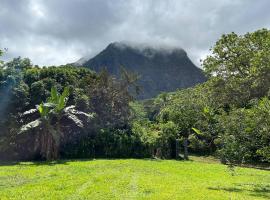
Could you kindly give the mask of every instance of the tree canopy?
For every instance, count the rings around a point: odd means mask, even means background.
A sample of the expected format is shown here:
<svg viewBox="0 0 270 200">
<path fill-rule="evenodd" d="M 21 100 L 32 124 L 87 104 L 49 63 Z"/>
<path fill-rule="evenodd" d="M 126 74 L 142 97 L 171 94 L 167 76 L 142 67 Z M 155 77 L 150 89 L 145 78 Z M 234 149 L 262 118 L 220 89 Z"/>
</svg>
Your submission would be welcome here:
<svg viewBox="0 0 270 200">
<path fill-rule="evenodd" d="M 252 98 L 260 98 L 268 95 L 270 83 L 270 68 L 269 64 L 270 60 L 269 56 L 270 52 L 270 31 L 266 29 L 262 29 L 257 31 L 243 35 L 238 35 L 235 33 L 224 35 L 219 39 L 211 50 L 211 54 L 203 62 L 203 67 L 207 75 L 211 78 L 210 82 L 210 87 L 213 91 L 213 98 L 215 98 L 223 104 L 240 106 L 246 106 Z"/>
<path fill-rule="evenodd" d="M 270 163 L 270 102 L 269 98 L 270 80 L 270 30 L 262 29 L 254 32 L 241 35 L 234 33 L 223 35 L 211 49 L 211 53 L 203 62 L 203 68 L 208 77 L 208 81 L 194 87 L 161 94 L 154 98 L 141 101 L 136 101 L 136 95 L 140 88 L 137 84 L 138 75 L 131 74 L 123 68 L 121 77 L 117 78 L 110 75 L 106 70 L 96 73 L 83 67 L 65 66 L 58 66 L 44 67 L 34 66 L 29 59 L 16 58 L 9 62 L 1 63 L 0 72 L 0 158 L 11 159 L 47 159 L 87 157 L 144 157 L 177 158 L 183 154 L 185 159 L 188 159 L 188 153 L 207 154 L 218 156 L 224 163 L 237 164 L 257 162 L 262 163 Z M 25 132 L 29 134 L 19 134 Z"/>
</svg>

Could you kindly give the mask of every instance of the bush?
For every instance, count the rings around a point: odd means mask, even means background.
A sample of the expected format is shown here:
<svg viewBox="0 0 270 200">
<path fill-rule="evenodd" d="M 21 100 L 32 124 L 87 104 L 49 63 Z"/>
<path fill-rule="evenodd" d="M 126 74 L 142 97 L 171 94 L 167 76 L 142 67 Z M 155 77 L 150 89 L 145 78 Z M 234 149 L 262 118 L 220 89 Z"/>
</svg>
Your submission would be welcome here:
<svg viewBox="0 0 270 200">
<path fill-rule="evenodd" d="M 219 152 L 221 157 L 224 161 L 236 163 L 253 162 L 264 162 L 270 160 L 269 154 L 270 134 L 270 102 L 268 98 L 264 98 L 249 109 L 239 108 L 241 109 L 234 109 L 228 114 L 224 114 L 220 117 L 220 121 L 219 123 L 222 130 L 220 136 L 223 142 L 221 144 Z"/>
</svg>

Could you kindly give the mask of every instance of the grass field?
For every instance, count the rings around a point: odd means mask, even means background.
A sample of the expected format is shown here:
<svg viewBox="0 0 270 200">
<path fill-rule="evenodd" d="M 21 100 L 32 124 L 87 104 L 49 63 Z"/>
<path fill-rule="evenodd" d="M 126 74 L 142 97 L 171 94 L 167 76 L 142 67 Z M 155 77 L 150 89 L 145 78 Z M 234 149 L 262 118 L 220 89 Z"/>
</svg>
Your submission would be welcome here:
<svg viewBox="0 0 270 200">
<path fill-rule="evenodd" d="M 242 199 L 246 200 L 251 199 L 270 199 L 270 171 L 245 168 L 237 168 L 234 176 L 231 175 L 226 166 L 213 162 L 209 163 L 198 160 L 192 161 L 153 160 L 119 159 L 115 160 L 89 160 L 67 161 L 60 161 L 55 163 L 29 162 L 13 164 L 0 164 L 0 199 L 48 199 L 53 200 L 58 199 L 73 200 L 86 199 L 172 199 L 208 199 Z"/>
</svg>

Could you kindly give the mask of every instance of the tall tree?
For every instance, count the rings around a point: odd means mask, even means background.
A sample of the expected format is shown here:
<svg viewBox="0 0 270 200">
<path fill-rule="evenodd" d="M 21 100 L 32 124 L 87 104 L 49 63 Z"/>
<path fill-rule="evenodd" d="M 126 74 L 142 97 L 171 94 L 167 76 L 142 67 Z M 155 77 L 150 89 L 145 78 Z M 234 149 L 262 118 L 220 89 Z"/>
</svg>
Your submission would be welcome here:
<svg viewBox="0 0 270 200">
<path fill-rule="evenodd" d="M 219 39 L 211 50 L 213 52 L 203 62 L 203 67 L 206 73 L 211 79 L 209 83 L 212 93 L 212 98 L 216 99 L 216 102 L 222 106 L 227 105 L 246 106 L 249 100 L 256 98 L 260 98 L 264 96 L 269 92 L 270 84 L 270 31 L 266 29 L 262 29 L 252 33 L 248 33 L 244 35 L 238 35 L 235 33 L 224 35 Z"/>
<path fill-rule="evenodd" d="M 160 112 L 160 116 L 161 122 L 165 123 L 171 121 L 176 125 L 176 129 L 178 137 L 183 139 L 184 153 L 184 159 L 188 159 L 188 140 L 190 135 L 194 133 L 199 134 L 201 133 L 195 127 L 199 120 L 202 116 L 203 106 L 200 102 L 202 98 L 200 93 L 195 92 L 195 89 L 187 89 L 177 92 L 175 95 L 171 96 L 171 100 L 167 104 Z"/>
</svg>

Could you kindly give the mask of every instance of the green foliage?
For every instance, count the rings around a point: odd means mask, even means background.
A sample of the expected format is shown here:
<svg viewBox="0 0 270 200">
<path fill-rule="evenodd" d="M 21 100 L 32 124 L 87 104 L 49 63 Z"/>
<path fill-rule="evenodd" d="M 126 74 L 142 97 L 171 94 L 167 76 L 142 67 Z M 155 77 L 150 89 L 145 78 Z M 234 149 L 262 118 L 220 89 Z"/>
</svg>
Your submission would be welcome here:
<svg viewBox="0 0 270 200">
<path fill-rule="evenodd" d="M 18 58 L 6 64 L 4 68 L 0 68 L 0 93 L 1 97 L 6 97 L 0 99 L 0 149 L 0 157 L 3 158 L 2 154 L 14 159 L 30 159 L 43 157 L 46 158 L 46 150 L 40 152 L 40 146 L 42 138 L 40 135 L 45 135 L 46 140 L 52 136 L 51 145 L 57 147 L 52 150 L 56 153 L 54 159 L 58 156 L 58 152 L 62 155 L 67 155 L 64 152 L 80 157 L 77 152 L 82 148 L 82 140 L 86 138 L 95 140 L 98 143 L 102 134 L 100 130 L 111 130 L 117 135 L 118 130 L 122 130 L 126 135 L 130 131 L 127 125 L 130 118 L 130 111 L 129 102 L 133 99 L 129 92 L 129 84 L 135 84 L 134 76 L 129 76 L 129 80 L 125 79 L 117 80 L 109 76 L 106 71 L 96 74 L 89 70 L 82 68 L 77 68 L 66 66 L 58 67 L 40 68 L 36 66 L 32 66 L 30 60 Z M 26 132 L 31 134 L 17 134 L 19 133 Z M 61 95 L 56 91 L 62 91 Z M 68 149 L 72 146 L 74 150 Z M 40 132 L 48 132 L 43 134 Z M 117 154 L 121 157 L 121 153 Z M 95 113 L 95 115 L 88 113 Z M 113 153 L 110 155 L 117 155 Z"/>
<path fill-rule="evenodd" d="M 225 114 L 220 116 L 221 135 L 223 139 L 222 146 L 220 153 L 222 158 L 224 162 L 233 163 L 254 162 L 254 161 L 258 162 L 269 161 L 270 157 L 269 151 L 270 137 L 269 133 L 270 131 L 270 100 L 266 98 L 263 98 L 251 108 L 247 109 L 235 109 L 231 111 L 229 115 Z"/>
<path fill-rule="evenodd" d="M 48 116 L 50 109 L 49 105 L 44 105 L 46 104 L 42 103 L 38 106 L 38 110 L 41 117 L 46 119 Z"/>
<path fill-rule="evenodd" d="M 200 130 L 193 127 L 192 130 L 198 135 L 203 136 L 203 134 Z"/>
<path fill-rule="evenodd" d="M 255 162 L 269 162 L 269 113 L 269 76 L 270 32 L 266 29 L 262 29 L 242 36 L 234 33 L 223 35 L 212 49 L 212 54 L 204 60 L 203 65 L 205 71 L 209 78 L 209 81 L 202 85 L 172 93 L 162 94 L 153 100 L 149 100 L 144 102 L 148 117 L 151 121 L 148 124 L 155 124 L 155 134 L 159 136 L 163 135 L 163 142 L 178 139 L 183 142 L 187 153 L 187 145 L 192 152 L 201 153 L 217 153 L 223 161 L 232 164 Z M 175 127 L 174 132 L 174 137 L 164 129 L 168 123 L 173 123 Z M 165 146 L 162 151 L 167 151 Z"/>
<path fill-rule="evenodd" d="M 63 93 L 60 95 L 58 94 L 57 89 L 56 87 L 52 87 L 51 90 L 51 96 L 47 99 L 48 103 L 54 105 L 55 107 L 54 109 L 56 113 L 60 113 L 66 106 L 68 100 L 69 94 L 69 87 L 65 87 Z"/>
<path fill-rule="evenodd" d="M 160 114 L 160 120 L 162 123 L 171 121 L 176 125 L 175 132 L 176 138 L 184 138 L 185 156 L 187 159 L 187 141 L 188 137 L 192 134 L 192 129 L 197 126 L 199 121 L 202 117 L 203 103 L 205 102 L 201 102 L 202 98 L 200 92 L 196 91 L 196 87 L 195 89 L 188 89 L 177 92 L 172 96 L 169 102 L 165 107 L 161 109 Z"/>
<path fill-rule="evenodd" d="M 65 87 L 62 94 L 58 93 L 56 87 L 52 87 L 50 97 L 48 98 L 46 103 L 41 103 L 38 107 L 37 105 L 37 110 L 40 114 L 40 118 L 30 122 L 25 125 L 23 125 L 19 133 L 29 133 L 33 128 L 38 135 L 36 140 L 37 144 L 40 148 L 40 152 L 42 157 L 48 160 L 54 159 L 58 159 L 59 153 L 60 140 L 64 135 L 61 128 L 64 124 L 62 120 L 65 117 L 69 119 L 69 123 L 73 123 L 79 127 L 83 127 L 83 123 L 78 116 L 84 116 L 88 118 L 93 118 L 93 115 L 88 114 L 80 111 L 75 110 L 75 106 L 66 107 L 69 95 L 69 88 Z M 30 115 L 36 111 L 32 109 L 27 111 L 22 115 Z M 41 129 L 36 129 L 39 127 Z"/>
<path fill-rule="evenodd" d="M 209 120 L 213 122 L 213 126 L 220 135 L 214 139 L 215 143 L 219 148 L 219 153 L 223 161 L 231 164 L 247 162 L 262 162 L 269 161 L 269 143 L 270 145 L 268 132 L 269 126 L 269 101 L 268 97 L 270 85 L 268 81 L 270 77 L 270 62 L 269 58 L 270 50 L 270 31 L 266 29 L 262 29 L 252 33 L 248 33 L 244 35 L 238 35 L 234 33 L 223 35 L 217 42 L 212 49 L 212 55 L 208 56 L 203 62 L 203 66 L 210 79 L 206 85 L 210 89 L 209 97 L 214 100 L 214 104 L 216 108 L 221 108 L 220 113 L 215 113 L 212 116 L 208 115 Z"/>
<path fill-rule="evenodd" d="M 4 50 L 0 49 L 0 58 L 3 54 L 3 51 Z M 2 59 L 1 61 L 0 59 L 0 70 L 2 66 L 1 66 L 3 63 Z"/>
<path fill-rule="evenodd" d="M 160 137 L 159 130 L 158 132 L 158 127 L 147 118 L 147 114 L 144 108 L 143 104 L 142 104 L 138 102 L 132 102 L 130 103 L 131 111 L 131 117 L 132 115 L 131 122 L 131 129 L 135 136 L 139 138 L 141 142 L 144 146 L 149 148 L 148 152 L 146 152 L 146 154 L 154 156 L 153 153 L 154 150 L 157 146 L 158 140 Z"/>
<path fill-rule="evenodd" d="M 266 29 L 262 29 L 252 33 L 248 33 L 244 35 L 238 35 L 234 33 L 223 35 L 216 43 L 212 49 L 212 54 L 205 59 L 203 63 L 203 66 L 206 73 L 211 79 L 209 86 L 212 91 L 212 98 L 215 98 L 219 105 L 227 105 L 246 106 L 249 100 L 256 98 L 260 98 L 267 95 L 270 85 L 269 79 L 270 77 L 270 70 L 269 66 L 270 60 L 269 56 L 270 52 L 270 31 Z"/>
<path fill-rule="evenodd" d="M 59 155 L 70 158 L 75 157 L 143 157 L 178 158 L 179 150 L 187 160 L 189 151 L 199 154 L 211 154 L 219 156 L 222 161 L 231 165 L 254 162 L 270 162 L 270 99 L 270 67 L 270 30 L 262 29 L 251 33 L 240 35 L 233 33 L 222 36 L 211 50 L 211 54 L 203 61 L 203 67 L 209 79 L 206 83 L 190 88 L 184 89 L 169 93 L 162 93 L 155 98 L 142 101 L 135 101 L 134 96 L 140 89 L 137 83 L 138 75 L 130 73 L 122 67 L 119 79 L 112 77 L 105 69 L 98 74 L 86 69 L 67 66 L 41 68 L 32 65 L 29 59 L 17 58 L 0 66 L 0 157 L 8 155 L 17 159 L 31 159 L 43 157 L 56 159 Z M 17 134 L 25 132 L 30 134 Z"/>
</svg>

